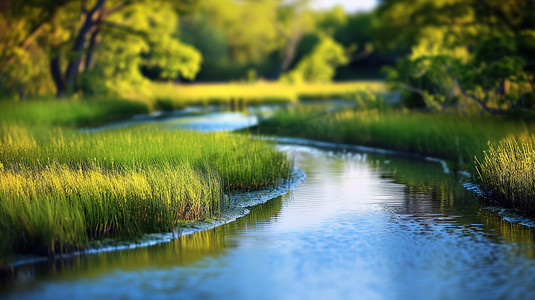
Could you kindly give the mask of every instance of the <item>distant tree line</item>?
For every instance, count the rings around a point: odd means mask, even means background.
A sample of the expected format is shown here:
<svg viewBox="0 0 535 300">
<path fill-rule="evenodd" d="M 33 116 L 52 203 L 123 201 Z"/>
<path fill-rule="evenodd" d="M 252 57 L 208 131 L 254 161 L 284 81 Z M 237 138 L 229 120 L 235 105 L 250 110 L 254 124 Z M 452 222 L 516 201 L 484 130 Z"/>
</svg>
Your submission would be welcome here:
<svg viewBox="0 0 535 300">
<path fill-rule="evenodd" d="M 133 86 L 139 86 L 148 80 L 232 80 L 243 79 L 254 80 L 259 77 L 294 81 L 328 81 L 334 77 L 336 68 L 349 62 L 348 58 L 356 47 L 346 36 L 345 46 L 333 37 L 347 25 L 347 14 L 340 8 L 322 12 L 311 11 L 307 1 L 260 0 L 256 1 L 213 0 L 139 0 L 30 0 L 24 1 L 2 0 L 0 16 L 0 91 L 1 95 L 24 97 L 53 93 L 60 97 L 77 93 L 85 95 L 109 93 L 122 93 Z"/>
<path fill-rule="evenodd" d="M 401 92 L 402 102 L 406 107 L 440 111 L 454 110 L 481 111 L 492 114 L 535 109 L 535 2 L 530 0 L 382 0 L 374 11 L 349 14 L 340 7 L 322 11 L 311 11 L 308 0 L 182 0 L 178 1 L 166 0 L 1 0 L 0 6 L 0 94 L 4 97 L 26 97 L 44 94 L 69 95 L 76 93 L 83 95 L 123 94 L 133 87 L 141 87 L 150 80 L 194 81 L 279 80 L 291 83 L 385 77 L 393 88 Z"/>
</svg>

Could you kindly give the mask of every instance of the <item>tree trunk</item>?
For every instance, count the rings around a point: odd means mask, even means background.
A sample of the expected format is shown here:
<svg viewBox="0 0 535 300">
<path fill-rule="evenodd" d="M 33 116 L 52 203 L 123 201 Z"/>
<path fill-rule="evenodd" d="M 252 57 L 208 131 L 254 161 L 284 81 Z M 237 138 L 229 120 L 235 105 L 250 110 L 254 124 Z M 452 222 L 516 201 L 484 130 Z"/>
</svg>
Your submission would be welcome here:
<svg viewBox="0 0 535 300">
<path fill-rule="evenodd" d="M 500 83 L 499 93 L 503 96 L 509 93 L 509 81 L 507 79 L 503 79 Z"/>
<path fill-rule="evenodd" d="M 85 48 L 87 36 L 91 29 L 95 25 L 94 15 L 97 11 L 103 8 L 106 0 L 98 0 L 94 7 L 89 11 L 85 13 L 85 19 L 83 24 L 78 33 L 71 51 L 76 54 L 76 57 L 69 62 L 65 75 L 65 82 L 68 87 L 72 86 L 74 79 L 78 74 L 80 66 L 82 59 L 81 53 Z"/>
<path fill-rule="evenodd" d="M 277 79 L 289 68 L 295 57 L 297 47 L 301 38 L 301 34 L 295 34 L 294 36 L 289 38 L 287 42 L 287 44 L 285 48 L 285 55 L 283 61 L 280 66 L 279 68 L 273 76 L 274 79 Z"/>
<path fill-rule="evenodd" d="M 4 15 L 4 16 L 8 15 L 8 12 L 11 7 L 12 3 L 12 0 L 1 0 L 0 3 L 0 14 Z"/>
<path fill-rule="evenodd" d="M 84 68 L 86 70 L 90 69 L 92 67 L 93 59 L 97 44 L 98 44 L 97 40 L 100 32 L 100 18 L 99 16 L 99 20 L 96 25 L 95 29 L 92 33 L 90 39 L 89 47 L 88 52 L 86 56 Z"/>
<path fill-rule="evenodd" d="M 56 87 L 56 96 L 61 98 L 64 94 L 65 90 L 65 84 L 64 80 L 62 76 L 60 65 L 60 54 L 58 53 L 51 59 L 50 64 L 50 70 L 54 83 Z"/>
</svg>

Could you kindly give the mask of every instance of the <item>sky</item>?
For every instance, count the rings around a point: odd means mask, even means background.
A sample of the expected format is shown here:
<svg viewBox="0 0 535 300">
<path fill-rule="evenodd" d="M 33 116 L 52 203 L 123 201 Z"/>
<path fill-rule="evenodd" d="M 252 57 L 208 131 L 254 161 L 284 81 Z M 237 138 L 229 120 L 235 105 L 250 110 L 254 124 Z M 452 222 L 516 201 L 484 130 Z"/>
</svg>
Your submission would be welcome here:
<svg viewBox="0 0 535 300">
<path fill-rule="evenodd" d="M 343 6 L 346 11 L 351 12 L 362 11 L 366 11 L 370 10 L 376 6 L 378 1 L 376 0 L 312 0 L 312 7 L 316 9 L 326 8 L 330 8 L 338 4 Z"/>
</svg>

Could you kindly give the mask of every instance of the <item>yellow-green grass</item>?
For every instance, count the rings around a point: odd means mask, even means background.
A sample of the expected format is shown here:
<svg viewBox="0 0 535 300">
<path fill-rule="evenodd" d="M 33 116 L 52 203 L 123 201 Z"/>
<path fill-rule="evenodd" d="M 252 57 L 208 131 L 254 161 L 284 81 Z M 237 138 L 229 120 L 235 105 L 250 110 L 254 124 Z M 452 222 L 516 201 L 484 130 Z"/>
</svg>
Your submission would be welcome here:
<svg viewBox="0 0 535 300">
<path fill-rule="evenodd" d="M 145 233 L 173 230 L 177 223 L 182 221 L 208 219 L 218 214 L 224 192 L 237 189 L 255 189 L 278 183 L 280 179 L 290 176 L 290 164 L 287 158 L 268 144 L 245 136 L 222 133 L 205 134 L 183 131 L 153 129 L 149 126 L 90 134 L 59 128 L 51 129 L 30 127 L 5 123 L 0 128 L 0 245 L 0 257 L 6 258 L 9 253 L 53 253 L 85 248 L 92 239 L 106 237 L 133 237 Z"/>
<path fill-rule="evenodd" d="M 486 198 L 494 203 L 499 205 L 516 209 L 522 213 L 533 216 L 535 215 L 535 136 L 530 136 L 517 138 L 513 137 L 509 137 L 497 143 L 491 143 L 488 149 L 481 160 L 476 160 L 476 167 L 480 186 L 484 193 Z"/>
<path fill-rule="evenodd" d="M 240 188 L 259 188 L 269 185 L 286 176 L 289 166 L 284 155 L 276 151 L 268 144 L 244 136 L 227 133 L 209 133 L 203 134 L 194 132 L 162 129 L 158 130 L 149 125 L 121 130 L 82 134 L 74 131 L 57 129 L 48 132 L 48 137 L 34 138 L 31 132 L 21 126 L 5 125 L 0 129 L 3 145 L 0 149 L 0 160 L 6 168 L 41 168 L 47 165 L 57 163 L 75 167 L 90 165 L 95 162 L 104 167 L 109 168 L 120 166 L 141 168 L 169 164 L 179 164 L 185 160 L 200 166 L 207 162 L 220 173 L 226 187 L 233 189 Z"/>
<path fill-rule="evenodd" d="M 290 84 L 275 82 L 269 82 L 261 81 L 256 83 L 223 83 L 178 85 L 171 83 L 153 83 L 151 89 L 152 96 L 155 100 L 158 107 L 169 110 L 182 108 L 189 105 L 225 105 L 238 108 L 249 105 L 288 103 L 294 103 L 301 99 L 316 99 L 351 98 L 354 93 L 367 90 L 374 91 L 380 91 L 384 90 L 384 84 L 379 81 L 362 81 L 335 83 L 316 83 Z"/>
<path fill-rule="evenodd" d="M 188 164 L 152 168 L 134 169 L 121 168 L 107 169 L 97 166 L 73 168 L 65 165 L 53 164 L 40 169 L 24 169 L 20 170 L 0 169 L 0 206 L 2 247 L 3 253 L 26 252 L 45 254 L 83 249 L 91 239 L 106 237 L 128 237 L 137 236 L 147 232 L 162 232 L 172 230 L 179 221 L 213 217 L 218 211 L 222 194 L 219 175 L 211 168 L 200 169 Z"/>
</svg>

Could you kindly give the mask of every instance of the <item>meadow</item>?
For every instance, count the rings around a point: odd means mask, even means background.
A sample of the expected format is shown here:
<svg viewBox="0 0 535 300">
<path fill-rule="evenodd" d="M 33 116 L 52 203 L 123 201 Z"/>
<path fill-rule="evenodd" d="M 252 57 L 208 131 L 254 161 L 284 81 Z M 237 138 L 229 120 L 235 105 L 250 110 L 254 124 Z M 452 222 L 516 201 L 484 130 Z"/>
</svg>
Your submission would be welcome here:
<svg viewBox="0 0 535 300">
<path fill-rule="evenodd" d="M 152 83 L 150 89 L 151 97 L 159 108 L 166 110 L 179 109 L 189 105 L 224 105 L 235 108 L 240 108 L 251 105 L 297 103 L 299 100 L 318 99 L 351 99 L 356 92 L 367 91 L 378 92 L 384 90 L 384 84 L 379 81 L 361 81 L 330 83 L 315 83 L 287 84 L 279 82 L 270 82 L 261 81 L 253 83 L 218 83 L 183 85 L 178 85 L 171 83 Z"/>
</svg>

